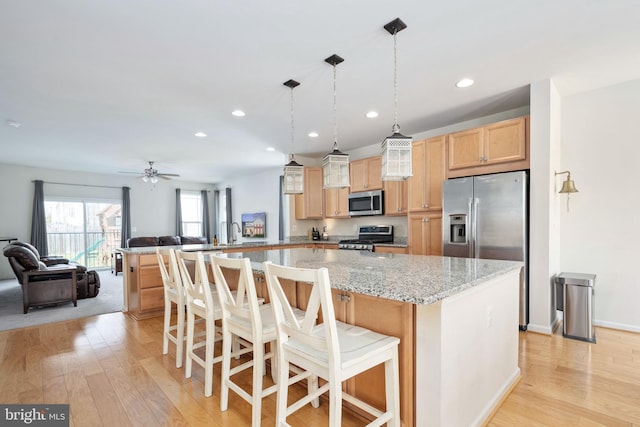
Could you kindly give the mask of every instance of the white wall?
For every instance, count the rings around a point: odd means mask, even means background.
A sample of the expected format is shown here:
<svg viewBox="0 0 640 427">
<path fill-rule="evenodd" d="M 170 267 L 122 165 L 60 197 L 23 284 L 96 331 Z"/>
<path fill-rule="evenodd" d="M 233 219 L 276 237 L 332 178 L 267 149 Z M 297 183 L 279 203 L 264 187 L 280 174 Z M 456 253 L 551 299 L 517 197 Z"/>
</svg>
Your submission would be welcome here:
<svg viewBox="0 0 640 427">
<path fill-rule="evenodd" d="M 234 179 L 221 183 L 218 187 L 222 193 L 226 187 L 231 187 L 232 191 L 232 203 L 233 215 L 232 222 L 236 222 L 241 225 L 241 213 L 266 212 L 266 239 L 271 241 L 278 240 L 279 204 L 279 178 L 283 171 L 283 167 L 279 167 L 261 171 L 251 175 L 240 176 Z M 243 238 L 240 233 L 237 233 L 237 242 L 257 240 L 266 240 L 261 238 L 257 239 Z"/>
<path fill-rule="evenodd" d="M 130 186 L 132 236 L 155 236 L 175 234 L 175 189 L 179 187 L 186 190 L 212 190 L 213 186 L 206 184 L 177 181 L 160 181 L 154 186 L 129 176 L 107 175 L 34 168 L 16 165 L 0 164 L 0 235 L 13 237 L 30 242 L 32 209 L 34 193 L 33 180 L 44 180 L 44 197 L 73 197 L 93 200 L 100 199 L 122 200 L 122 186 Z M 0 260 L 0 279 L 14 278 L 8 262 Z M 74 186 L 50 184 L 47 182 L 82 184 L 86 186 Z M 103 188 L 98 186 L 107 186 L 116 188 Z"/>
<path fill-rule="evenodd" d="M 531 85 L 530 146 L 530 196 L 529 269 L 529 330 L 550 334 L 556 322 L 556 315 L 553 288 L 553 277 L 558 271 L 560 245 L 559 238 L 559 217 L 556 200 L 558 196 L 554 190 L 555 172 L 560 166 L 561 99 L 552 80 L 545 80 Z"/>
<path fill-rule="evenodd" d="M 640 79 L 564 98 L 562 106 L 562 167 L 570 170 L 579 192 L 571 196 L 569 213 L 563 197 L 561 211 L 561 242 L 560 265 L 562 272 L 596 273 L 595 302 L 595 324 L 640 331 L 640 279 L 638 274 L 640 230 L 638 223 L 640 204 L 637 173 L 640 156 Z"/>
</svg>

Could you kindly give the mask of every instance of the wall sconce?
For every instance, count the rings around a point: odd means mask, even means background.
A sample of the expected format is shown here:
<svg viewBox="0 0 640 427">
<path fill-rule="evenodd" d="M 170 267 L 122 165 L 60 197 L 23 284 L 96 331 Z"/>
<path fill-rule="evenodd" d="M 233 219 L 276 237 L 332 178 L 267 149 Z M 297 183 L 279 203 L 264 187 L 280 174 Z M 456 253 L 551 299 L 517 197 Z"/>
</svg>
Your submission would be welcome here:
<svg viewBox="0 0 640 427">
<path fill-rule="evenodd" d="M 563 182 L 562 187 L 559 192 L 560 194 L 565 193 L 567 194 L 567 213 L 569 210 L 569 194 L 579 192 L 575 186 L 574 182 L 571 178 L 571 174 L 570 171 L 563 171 L 561 172 L 555 172 L 555 176 L 567 174 L 567 179 Z"/>
</svg>

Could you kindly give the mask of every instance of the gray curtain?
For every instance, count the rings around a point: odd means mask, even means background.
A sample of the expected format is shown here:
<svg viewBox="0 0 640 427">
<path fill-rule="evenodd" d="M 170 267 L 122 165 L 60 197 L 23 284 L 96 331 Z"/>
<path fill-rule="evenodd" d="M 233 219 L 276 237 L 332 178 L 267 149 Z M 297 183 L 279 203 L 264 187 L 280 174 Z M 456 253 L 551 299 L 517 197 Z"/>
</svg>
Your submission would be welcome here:
<svg viewBox="0 0 640 427">
<path fill-rule="evenodd" d="M 183 234 L 182 222 L 181 199 L 181 191 L 178 187 L 176 190 L 176 235 L 178 236 L 182 236 Z"/>
<path fill-rule="evenodd" d="M 285 233 L 284 226 L 284 196 L 285 198 L 284 191 L 284 177 L 282 174 L 279 178 L 279 219 L 278 226 L 279 231 L 278 236 L 279 234 L 279 240 L 284 240 Z"/>
<path fill-rule="evenodd" d="M 48 248 L 46 224 L 46 217 L 44 203 L 44 195 L 43 186 L 44 182 L 40 180 L 34 181 L 35 185 L 33 204 L 32 218 L 31 239 L 30 243 L 37 248 L 41 256 L 48 256 Z"/>
<path fill-rule="evenodd" d="M 128 239 L 131 237 L 131 223 L 130 200 L 130 187 L 122 187 L 122 195 L 121 218 L 121 242 L 120 244 L 122 248 L 126 248 Z"/>
<path fill-rule="evenodd" d="M 207 190 L 201 190 L 201 200 L 203 208 L 203 216 L 202 220 L 203 228 L 203 236 L 207 238 L 207 242 L 211 242 L 211 232 L 209 212 L 208 195 Z"/>
<path fill-rule="evenodd" d="M 231 241 L 233 234 L 233 218 L 232 211 L 233 213 L 232 206 L 232 194 L 231 187 L 227 187 L 225 190 L 226 198 L 226 206 L 227 228 L 227 243 L 231 243 Z"/>
<path fill-rule="evenodd" d="M 220 202 L 220 191 L 216 189 L 213 193 L 213 227 L 212 229 L 213 235 L 217 237 L 219 234 L 219 224 L 220 216 L 219 212 Z"/>
</svg>

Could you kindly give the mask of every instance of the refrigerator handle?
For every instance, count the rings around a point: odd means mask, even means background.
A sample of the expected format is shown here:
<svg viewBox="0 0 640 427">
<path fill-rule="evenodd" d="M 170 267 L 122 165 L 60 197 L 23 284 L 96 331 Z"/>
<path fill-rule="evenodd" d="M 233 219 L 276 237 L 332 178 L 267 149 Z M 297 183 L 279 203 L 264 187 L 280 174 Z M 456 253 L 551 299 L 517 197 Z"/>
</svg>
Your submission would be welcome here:
<svg viewBox="0 0 640 427">
<path fill-rule="evenodd" d="M 478 210 L 479 198 L 473 198 L 473 215 L 472 242 L 473 253 L 469 257 L 479 258 L 477 249 L 478 245 L 478 235 L 477 230 L 479 221 L 478 214 Z"/>
<path fill-rule="evenodd" d="M 468 248 L 468 257 L 472 259 L 474 252 L 474 247 L 473 247 L 475 239 L 474 238 L 475 229 L 474 224 L 472 221 L 473 216 L 472 215 L 472 211 L 474 203 L 473 202 L 473 198 L 469 198 L 468 201 L 467 224 L 467 232 L 469 237 Z"/>
</svg>

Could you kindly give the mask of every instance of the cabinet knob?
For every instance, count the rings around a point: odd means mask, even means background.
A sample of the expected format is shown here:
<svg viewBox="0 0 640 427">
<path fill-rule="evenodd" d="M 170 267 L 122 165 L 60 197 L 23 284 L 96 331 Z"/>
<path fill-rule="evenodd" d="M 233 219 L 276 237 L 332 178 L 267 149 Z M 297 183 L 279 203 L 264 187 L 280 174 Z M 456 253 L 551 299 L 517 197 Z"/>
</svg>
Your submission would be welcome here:
<svg viewBox="0 0 640 427">
<path fill-rule="evenodd" d="M 429 222 L 429 219 L 428 218 L 424 218 L 423 217 L 422 222 Z"/>
</svg>

